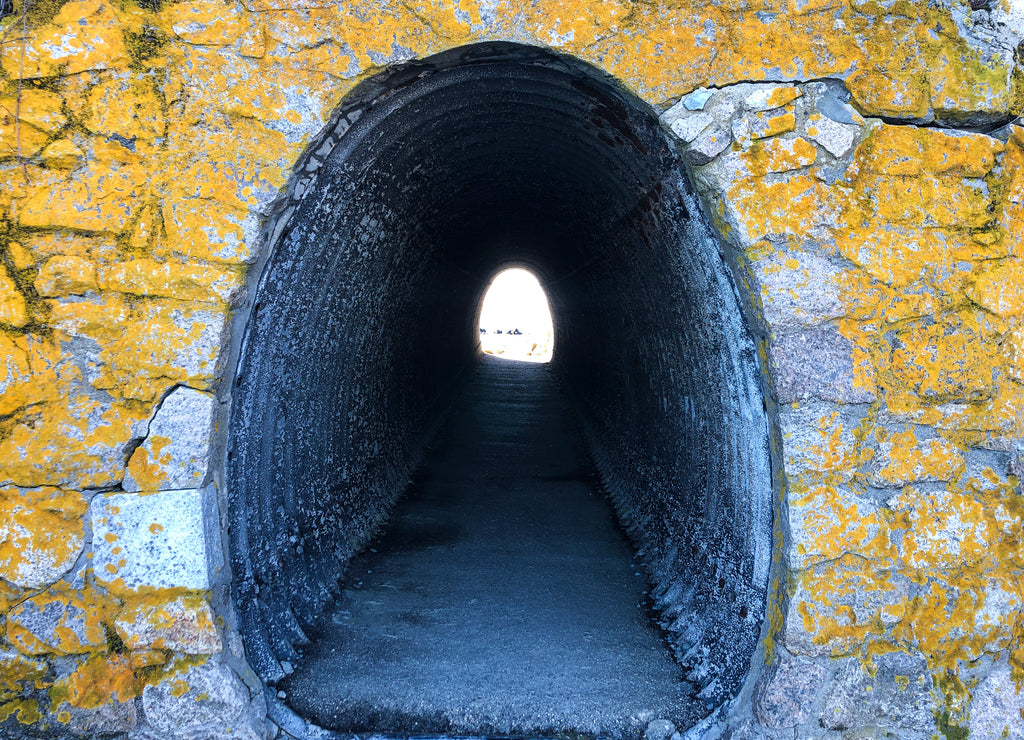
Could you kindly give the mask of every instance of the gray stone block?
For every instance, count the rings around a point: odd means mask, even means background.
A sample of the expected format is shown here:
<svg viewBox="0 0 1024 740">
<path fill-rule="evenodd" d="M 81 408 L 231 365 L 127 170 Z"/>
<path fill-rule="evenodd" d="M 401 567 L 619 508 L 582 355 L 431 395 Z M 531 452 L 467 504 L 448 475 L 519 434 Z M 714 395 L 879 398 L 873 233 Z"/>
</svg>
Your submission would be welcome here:
<svg viewBox="0 0 1024 740">
<path fill-rule="evenodd" d="M 869 367 L 864 387 L 854 387 L 853 343 L 829 326 L 776 336 L 771 342 L 770 351 L 775 373 L 775 388 L 779 402 L 784 403 L 813 398 L 844 403 L 868 403 L 876 399 L 873 369 Z"/>
<path fill-rule="evenodd" d="M 969 737 L 973 740 L 1024 740 L 1024 690 L 1020 690 L 1012 679 L 1009 666 L 1005 664 L 998 666 L 981 681 L 973 693 L 973 699 L 970 710 Z"/>
<path fill-rule="evenodd" d="M 149 494 L 125 493 L 96 496 L 90 510 L 94 539 L 94 572 L 97 579 L 117 591 L 129 591 L 143 587 L 205 590 L 211 587 L 214 575 L 221 565 L 220 526 L 217 512 L 215 487 L 163 492 Z"/>
<path fill-rule="evenodd" d="M 828 729 L 842 731 L 856 731 L 868 728 L 900 729 L 899 736 L 905 740 L 930 739 L 935 731 L 935 724 L 933 715 L 932 680 L 926 661 L 922 656 L 896 652 L 875 656 L 876 669 L 874 675 L 869 674 L 858 658 L 846 659 L 841 663 L 831 690 L 824 701 L 819 720 L 822 726 Z"/>
<path fill-rule="evenodd" d="M 203 484 L 209 464 L 214 415 L 217 403 L 214 395 L 185 387 L 177 387 L 165 398 L 150 423 L 147 437 L 131 456 L 123 483 L 124 490 L 128 491 L 181 489 L 198 487 Z"/>
<path fill-rule="evenodd" d="M 828 674 L 827 670 L 816 663 L 778 652 L 775 660 L 755 687 L 754 712 L 760 724 L 773 729 L 794 727 L 806 721 L 824 687 Z"/>
<path fill-rule="evenodd" d="M 913 585 L 908 578 L 892 570 L 879 569 L 866 575 L 861 567 L 862 559 L 852 555 L 846 555 L 837 560 L 813 566 L 806 581 L 800 578 L 787 606 L 783 642 L 788 650 L 797 655 L 812 657 L 837 656 L 856 652 L 860 646 L 860 638 L 854 633 L 844 636 L 829 635 L 829 641 L 818 641 L 820 629 L 817 614 L 824 617 L 823 627 L 828 629 L 836 619 L 858 624 L 880 623 L 889 629 L 898 623 L 913 592 Z M 848 585 L 841 595 L 834 595 L 823 603 L 816 600 L 817 592 L 807 588 L 807 583 L 819 582 L 823 579 L 836 579 Z"/>
<path fill-rule="evenodd" d="M 727 130 L 713 126 L 708 128 L 693 140 L 684 155 L 692 164 L 700 166 L 711 162 L 715 157 L 726 149 L 732 142 L 731 134 Z"/>
<path fill-rule="evenodd" d="M 749 264 L 758 282 L 764 319 L 771 331 L 776 332 L 803 326 L 813 326 L 844 315 L 845 309 L 841 296 L 839 281 L 842 271 L 826 258 L 814 253 L 790 249 L 783 252 L 773 250 L 766 256 Z"/>
<path fill-rule="evenodd" d="M 780 407 L 779 419 L 783 440 L 783 460 L 786 475 L 792 477 L 809 471 L 832 472 L 847 478 L 851 477 L 854 466 L 853 461 L 859 453 L 857 440 L 854 433 L 867 413 L 864 406 L 844 406 L 817 400 L 811 400 L 792 406 Z"/>
<path fill-rule="evenodd" d="M 175 740 L 263 740 L 263 729 L 249 710 L 249 692 L 241 680 L 225 665 L 210 661 L 199 665 L 193 666 L 164 682 L 144 687 L 142 702 L 146 720 L 166 738 L 168 734 Z"/>
</svg>

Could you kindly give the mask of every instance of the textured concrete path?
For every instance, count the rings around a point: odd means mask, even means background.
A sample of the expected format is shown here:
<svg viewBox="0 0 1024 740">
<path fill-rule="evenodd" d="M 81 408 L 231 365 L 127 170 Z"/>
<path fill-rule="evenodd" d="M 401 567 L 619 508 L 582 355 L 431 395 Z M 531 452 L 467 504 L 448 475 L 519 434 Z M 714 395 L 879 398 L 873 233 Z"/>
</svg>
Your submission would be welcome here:
<svg viewBox="0 0 1024 740">
<path fill-rule="evenodd" d="M 384 534 L 350 566 L 342 596 L 328 614 L 326 626 L 282 688 L 293 708 L 322 726 L 339 730 L 408 733 L 637 736 L 652 719 L 665 717 L 680 722 L 692 717 L 696 708 L 678 668 L 644 607 L 644 581 L 606 499 L 592 488 L 590 465 L 547 366 L 485 358 L 442 432 L 414 484 L 396 508 Z"/>
</svg>

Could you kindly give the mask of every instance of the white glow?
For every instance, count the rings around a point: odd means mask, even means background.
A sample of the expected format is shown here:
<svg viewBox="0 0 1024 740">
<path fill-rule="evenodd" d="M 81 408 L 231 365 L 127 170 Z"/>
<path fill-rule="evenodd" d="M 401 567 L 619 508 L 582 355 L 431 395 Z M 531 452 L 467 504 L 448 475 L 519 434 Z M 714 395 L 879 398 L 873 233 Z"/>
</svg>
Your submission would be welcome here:
<svg viewBox="0 0 1024 740">
<path fill-rule="evenodd" d="M 485 294 L 482 304 L 479 326 L 481 346 L 484 352 L 504 358 L 537 362 L 547 362 L 551 360 L 553 344 L 553 330 L 551 316 L 546 296 L 536 277 L 526 269 L 512 268 L 499 273 L 494 279 Z"/>
</svg>

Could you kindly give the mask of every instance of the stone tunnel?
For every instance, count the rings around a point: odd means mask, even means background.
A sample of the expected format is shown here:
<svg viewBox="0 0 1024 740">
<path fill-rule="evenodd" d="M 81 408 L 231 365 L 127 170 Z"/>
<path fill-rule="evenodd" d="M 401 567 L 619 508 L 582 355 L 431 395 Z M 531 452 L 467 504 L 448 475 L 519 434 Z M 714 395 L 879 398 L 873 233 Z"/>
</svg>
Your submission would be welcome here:
<svg viewBox="0 0 1024 740">
<path fill-rule="evenodd" d="M 649 628 L 691 703 L 661 714 L 630 716 L 621 737 L 678 738 L 1024 738 L 1024 561 L 1021 556 L 1024 314 L 1024 8 L 1014 2 L 866 3 L 354 3 L 345 7 L 284 0 L 145 2 L 21 0 L 0 18 L 0 336 L 6 361 L 0 374 L 0 736 L 14 738 L 245 739 L 524 734 L 485 724 L 332 726 L 288 694 L 352 584 L 344 576 L 379 545 L 481 374 L 496 366 L 481 361 L 476 319 L 490 277 L 510 264 L 532 270 L 550 299 L 558 349 L 543 375 L 561 396 L 598 499 L 607 499 L 646 594 Z M 570 713 L 533 736 L 601 736 Z M 331 686 L 348 680 L 325 672 L 307 680 Z"/>
</svg>

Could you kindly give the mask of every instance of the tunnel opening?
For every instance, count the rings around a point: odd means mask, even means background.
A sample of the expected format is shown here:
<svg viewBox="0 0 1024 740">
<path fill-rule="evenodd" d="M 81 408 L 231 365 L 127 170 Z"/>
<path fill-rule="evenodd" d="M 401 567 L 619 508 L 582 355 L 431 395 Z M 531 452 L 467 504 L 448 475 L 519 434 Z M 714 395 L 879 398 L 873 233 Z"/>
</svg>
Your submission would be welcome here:
<svg viewBox="0 0 1024 740">
<path fill-rule="evenodd" d="M 547 289 L 559 351 L 543 369 L 563 391 L 595 468 L 644 569 L 659 623 L 699 710 L 680 713 L 684 725 L 736 695 L 748 676 L 763 626 L 772 542 L 772 487 L 762 375 L 749 321 L 722 243 L 709 225 L 683 164 L 650 108 L 590 65 L 531 46 L 490 43 L 459 49 L 384 72 L 351 92 L 299 163 L 286 195 L 266 227 L 267 244 L 245 323 L 232 394 L 225 474 L 229 493 L 233 594 L 248 660 L 265 686 L 271 719 L 298 738 L 310 729 L 279 688 L 323 631 L 326 606 L 337 602 L 342 576 L 385 524 L 452 404 L 482 368 L 477 313 L 490 276 L 507 263 L 528 266 Z M 450 722 L 432 726 L 460 734 L 504 733 L 500 724 Z M 557 720 L 543 730 L 555 734 L 579 731 L 570 720 Z M 371 730 L 394 733 L 419 729 L 385 724 Z M 345 719 L 319 719 L 349 731 Z"/>
<path fill-rule="evenodd" d="M 547 295 L 535 275 L 525 268 L 509 267 L 496 274 L 487 287 L 480 305 L 477 323 L 482 352 L 504 359 L 531 362 L 549 362 L 553 356 L 554 330 Z"/>
</svg>

